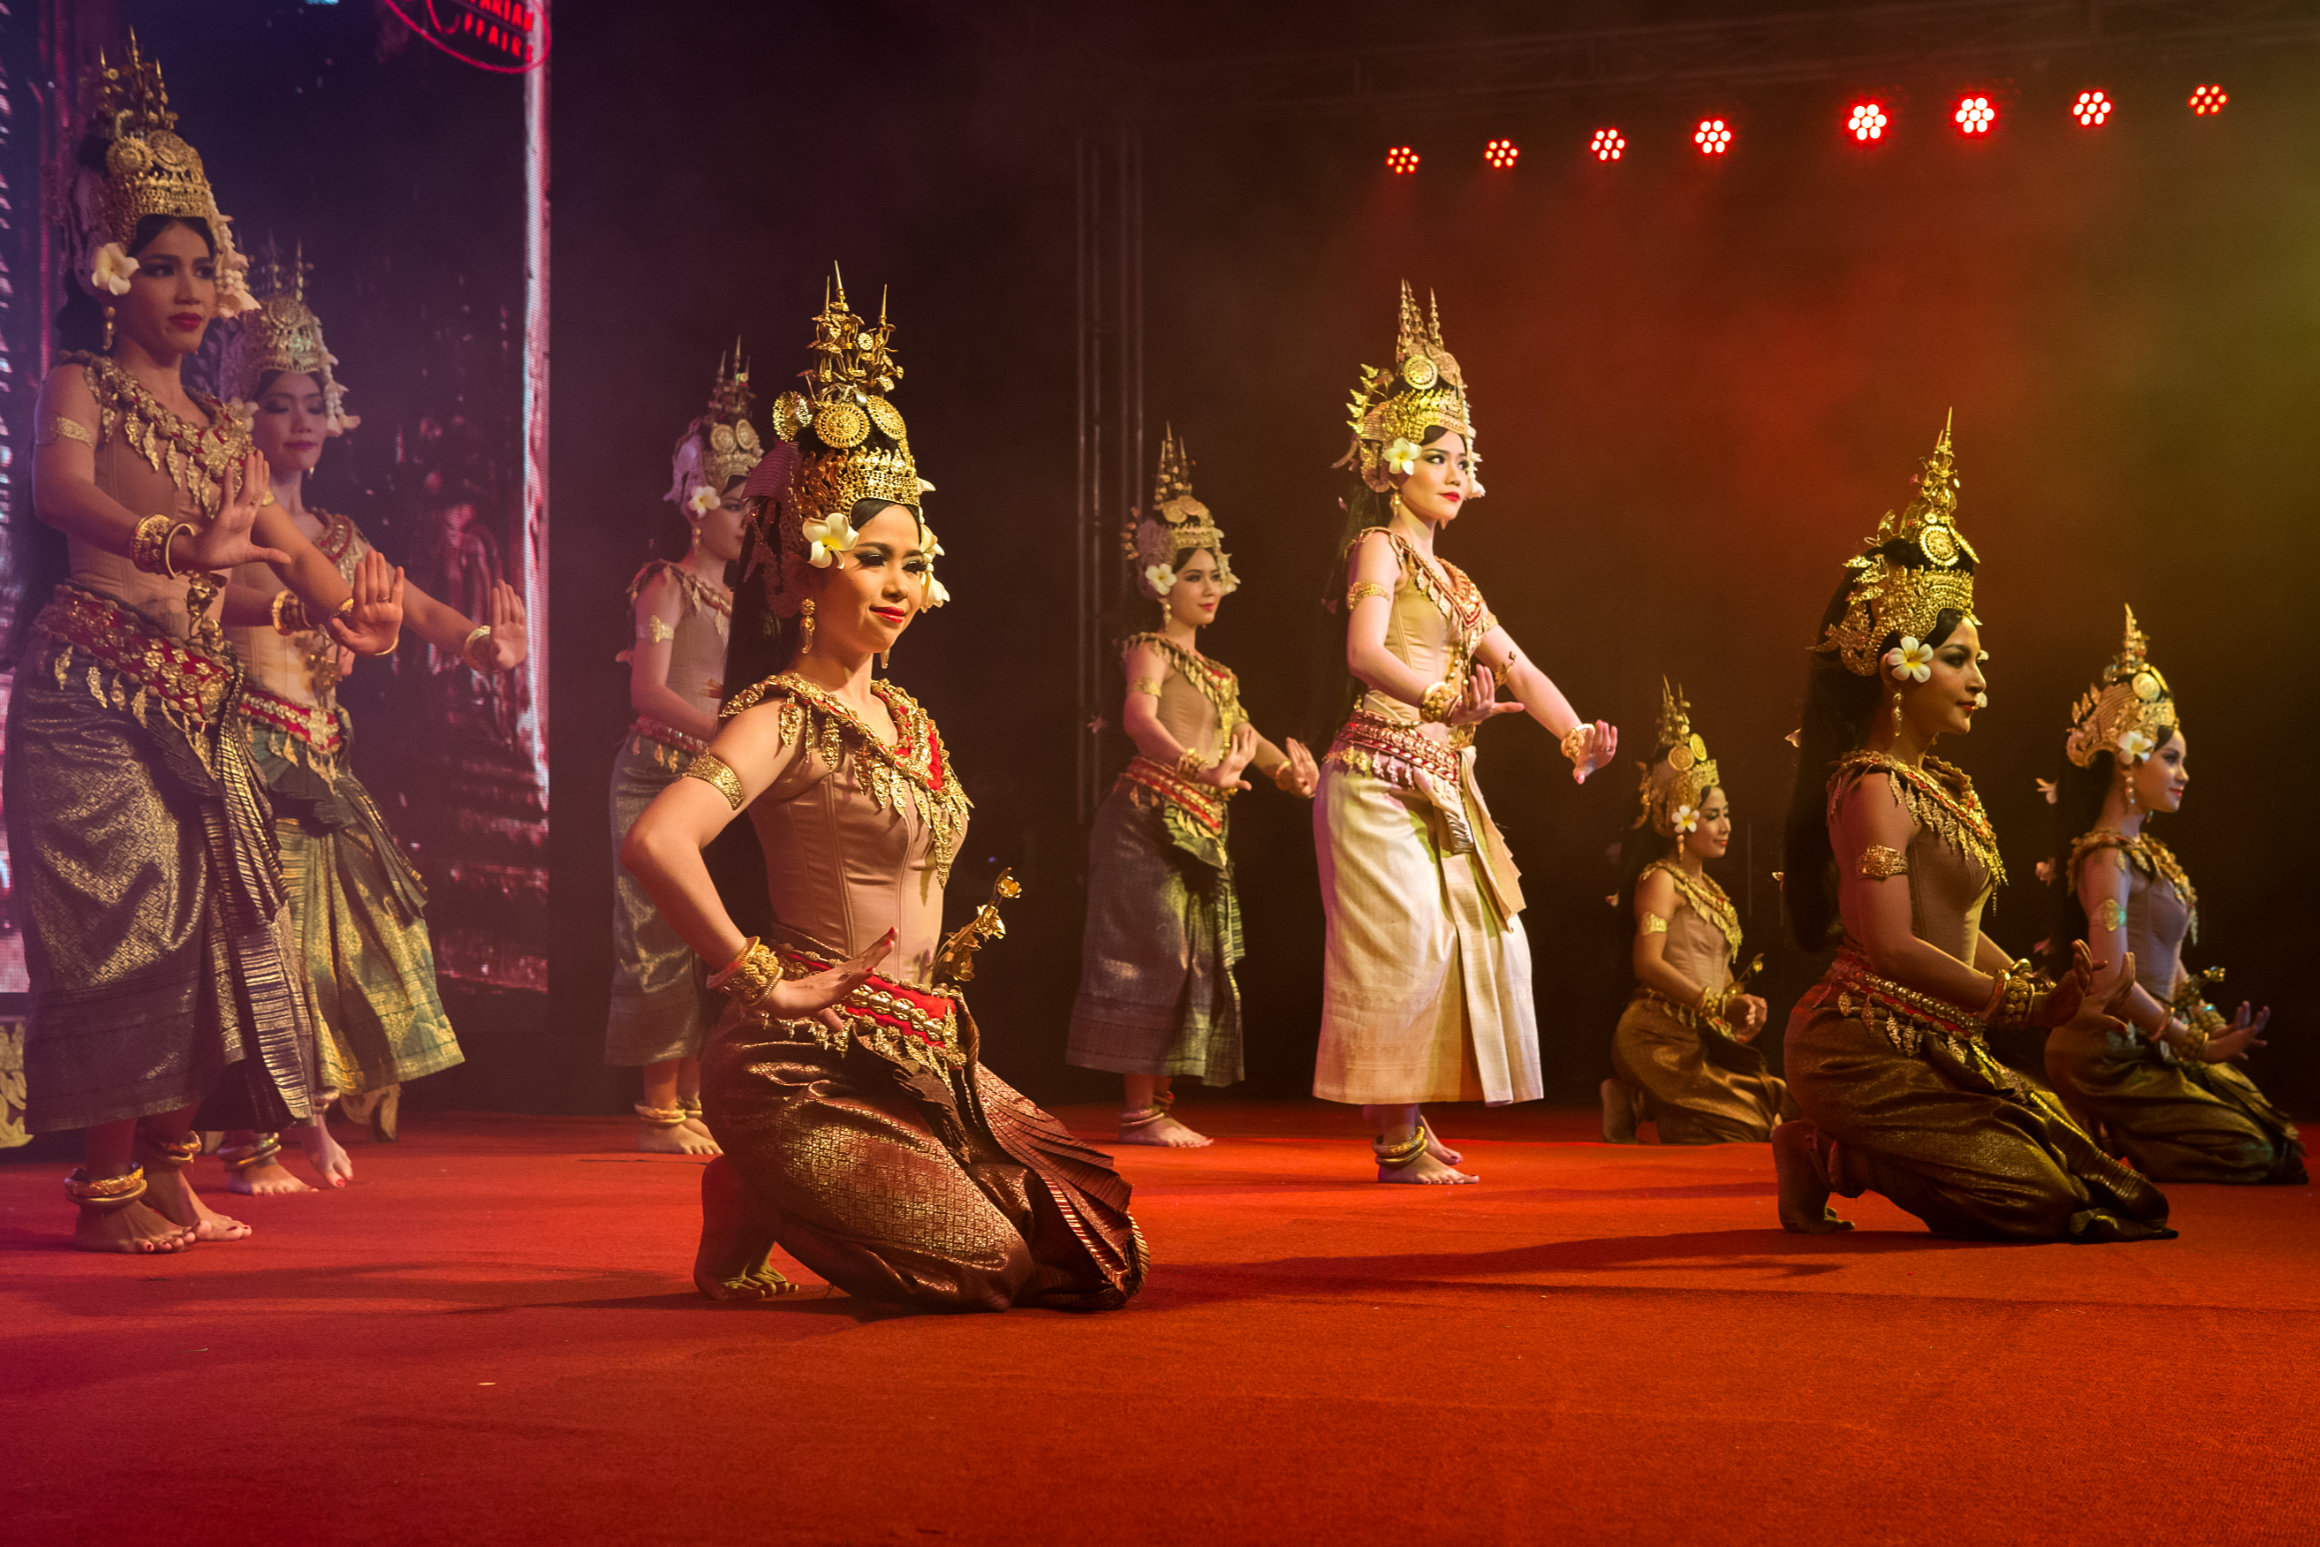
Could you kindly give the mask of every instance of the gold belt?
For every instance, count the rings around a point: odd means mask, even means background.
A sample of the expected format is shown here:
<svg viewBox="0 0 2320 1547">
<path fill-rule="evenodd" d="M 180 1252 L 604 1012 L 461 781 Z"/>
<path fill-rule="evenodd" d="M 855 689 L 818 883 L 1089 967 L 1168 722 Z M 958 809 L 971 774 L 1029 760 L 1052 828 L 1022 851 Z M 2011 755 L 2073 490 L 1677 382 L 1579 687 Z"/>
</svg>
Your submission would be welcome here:
<svg viewBox="0 0 2320 1547">
<path fill-rule="evenodd" d="M 639 715 L 630 726 L 630 734 L 653 740 L 695 756 L 706 750 L 707 744 L 703 739 L 678 729 L 650 716 Z"/>
<path fill-rule="evenodd" d="M 195 724 L 207 724 L 218 714 L 239 673 L 229 650 L 222 660 L 193 643 L 164 636 L 145 616 L 120 603 L 70 585 L 60 585 L 36 621 L 37 629 L 88 654 L 102 667 L 135 686 L 134 705 L 115 704 L 141 716 L 146 698 L 158 699 L 167 710 Z M 66 657 L 60 654 L 53 665 L 60 689 L 70 668 Z"/>
<path fill-rule="evenodd" d="M 252 720 L 281 731 L 327 757 L 335 757 L 344 750 L 345 740 L 338 716 L 319 706 L 301 704 L 251 683 L 245 690 L 244 707 Z"/>
<path fill-rule="evenodd" d="M 1139 754 L 1125 766 L 1114 787 L 1133 786 L 1153 792 L 1183 810 L 1211 833 L 1222 833 L 1225 828 L 1227 791 L 1194 781 L 1168 766 Z"/>
<path fill-rule="evenodd" d="M 1426 737 L 1417 726 L 1357 709 L 1340 728 L 1330 748 L 1327 760 L 1365 772 L 1377 773 L 1379 762 L 1388 765 L 1387 772 L 1424 771 L 1453 789 L 1461 783 L 1461 765 L 1458 749 Z"/>
<path fill-rule="evenodd" d="M 1856 947 L 1846 946 L 1841 951 L 1813 993 L 1825 1001 L 1832 998 L 1840 1014 L 1857 1017 L 1882 1034 L 1901 1052 L 1914 1056 L 1927 1035 L 1968 1042 L 1981 1041 L 1986 1027 L 1975 1015 L 1876 974 Z"/>
</svg>

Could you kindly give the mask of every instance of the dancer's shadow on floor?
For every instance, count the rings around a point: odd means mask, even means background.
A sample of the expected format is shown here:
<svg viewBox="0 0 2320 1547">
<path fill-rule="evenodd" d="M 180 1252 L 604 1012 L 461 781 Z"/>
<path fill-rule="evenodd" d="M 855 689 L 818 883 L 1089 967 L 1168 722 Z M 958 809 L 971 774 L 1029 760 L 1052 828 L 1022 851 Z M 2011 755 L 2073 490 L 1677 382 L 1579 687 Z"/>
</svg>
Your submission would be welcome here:
<svg viewBox="0 0 2320 1547">
<path fill-rule="evenodd" d="M 1752 1285 L 1817 1278 L 1843 1271 L 1849 1258 L 1984 1249 L 1998 1243 L 1959 1240 L 1904 1230 L 1859 1232 L 1832 1236 L 1794 1236 L 1776 1229 L 1754 1228 L 1574 1239 L 1468 1252 L 1413 1252 L 1174 1265 L 1154 1275 L 1145 1296 L 1172 1304 L 1206 1304 L 1307 1292 L 1457 1290 L 1541 1292 L 1595 1287 L 1566 1281 L 1572 1275 L 1648 1272 L 1671 1274 L 1670 1288 L 1719 1288 L 1707 1275 L 1745 1275 Z"/>
</svg>

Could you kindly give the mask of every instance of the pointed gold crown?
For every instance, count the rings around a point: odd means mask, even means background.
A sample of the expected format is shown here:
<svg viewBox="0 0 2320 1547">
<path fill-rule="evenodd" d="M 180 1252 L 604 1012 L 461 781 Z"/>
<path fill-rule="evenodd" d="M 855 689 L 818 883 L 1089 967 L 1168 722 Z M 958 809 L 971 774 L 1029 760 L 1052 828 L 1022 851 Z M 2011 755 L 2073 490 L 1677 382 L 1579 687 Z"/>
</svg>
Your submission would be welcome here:
<svg viewBox="0 0 2320 1547">
<path fill-rule="evenodd" d="M 2123 766 L 2136 765 L 2153 752 L 2178 724 L 2177 707 L 2165 678 L 2148 660 L 2148 641 L 2128 605 L 2120 650 L 2074 707 L 2065 753 L 2078 767 L 2089 767 L 2100 753 L 2112 752 Z"/>
<path fill-rule="evenodd" d="M 1922 641 L 1932 632 L 1942 611 L 1954 609 L 1972 620 L 1976 552 L 1956 528 L 1955 516 L 1960 483 L 1955 470 L 1949 421 L 1913 481 L 1918 491 L 1899 515 L 1888 511 L 1861 553 L 1846 564 L 1851 577 L 1848 606 L 1839 622 L 1828 627 L 1814 651 L 1838 654 L 1846 668 L 1858 676 L 1878 674 L 1888 638 L 1898 636 Z M 1894 543 L 1908 544 L 1923 561 L 1922 568 L 1897 561 L 1884 550 Z"/>
<path fill-rule="evenodd" d="M 1653 764 L 1644 766 L 1639 791 L 1640 810 L 1635 826 L 1648 821 L 1661 836 L 1673 836 L 1677 833 L 1676 817 L 1679 810 L 1697 811 L 1706 792 L 1721 783 L 1718 764 L 1709 757 L 1704 741 L 1691 727 L 1689 705 L 1681 690 L 1664 678 L 1658 737 L 1659 755 Z"/>
<path fill-rule="evenodd" d="M 334 436 L 358 425 L 360 420 L 343 412 L 344 387 L 333 375 L 336 360 L 324 342 L 321 322 L 305 298 L 304 286 L 313 271 L 303 258 L 302 244 L 286 266 L 270 239 L 256 268 L 255 305 L 237 320 L 222 349 L 218 381 L 224 397 L 240 405 L 253 403 L 268 372 L 305 373 L 315 376 L 324 395 L 326 432 Z"/>
<path fill-rule="evenodd" d="M 763 444 L 749 417 L 752 405 L 748 368 L 737 340 L 731 353 L 721 356 L 704 413 L 687 426 L 674 452 L 672 487 L 665 497 L 682 508 L 696 487 L 706 486 L 718 498 L 736 479 L 744 479 L 756 468 L 764 454 Z"/>
<path fill-rule="evenodd" d="M 773 427 L 779 440 L 797 445 L 801 456 L 792 476 L 791 505 L 815 516 L 845 515 L 862 499 L 876 499 L 920 510 L 923 493 L 932 488 L 918 477 L 903 417 L 887 398 L 904 373 L 891 354 L 892 326 L 882 297 L 879 321 L 874 327 L 855 315 L 847 304 L 841 276 L 834 270 L 833 286 L 826 288 L 824 306 L 814 319 L 813 364 L 801 374 L 807 388 L 782 392 L 773 405 Z M 799 440 L 809 430 L 818 447 Z"/>
<path fill-rule="evenodd" d="M 1182 441 L 1174 435 L 1172 425 L 1166 427 L 1157 465 L 1151 510 L 1131 513 L 1122 544 L 1134 567 L 1136 585 L 1149 598 L 1163 596 L 1150 571 L 1170 566 L 1177 552 L 1204 549 L 1214 552 L 1227 593 L 1237 586 L 1223 545 L 1224 536 L 1206 505 L 1194 497 L 1191 480 L 1192 464 Z"/>
<path fill-rule="evenodd" d="M 174 131 L 178 117 L 170 107 L 160 65 L 142 55 L 132 32 L 125 62 L 115 67 L 101 55 L 83 80 L 88 132 L 104 146 L 102 173 L 84 167 L 68 174 L 61 206 L 76 247 L 76 275 L 92 293 L 98 293 L 93 276 L 97 254 L 109 244 L 126 248 L 144 217 L 158 215 L 206 221 L 217 249 L 220 313 L 235 316 L 252 304 L 242 275 L 247 265 L 232 243 L 229 220 L 219 211 L 197 150 Z"/>
<path fill-rule="evenodd" d="M 1382 494 L 1392 488 L 1386 452 L 1397 440 L 1419 445 L 1435 425 L 1461 434 L 1472 452 L 1475 434 L 1461 368 L 1443 343 L 1437 308 L 1430 293 L 1428 312 L 1422 316 L 1407 280 L 1403 281 L 1394 362 L 1390 369 L 1363 366 L 1350 400 L 1348 424 L 1353 436 L 1348 452 L 1334 466 L 1352 468 L 1369 488 Z"/>
</svg>

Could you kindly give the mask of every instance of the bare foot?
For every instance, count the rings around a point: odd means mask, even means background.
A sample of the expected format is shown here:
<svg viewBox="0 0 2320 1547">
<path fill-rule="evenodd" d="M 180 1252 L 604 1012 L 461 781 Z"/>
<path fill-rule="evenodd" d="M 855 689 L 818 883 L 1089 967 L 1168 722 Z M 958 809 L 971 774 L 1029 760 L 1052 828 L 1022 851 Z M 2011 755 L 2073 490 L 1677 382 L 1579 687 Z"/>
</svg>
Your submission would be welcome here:
<svg viewBox="0 0 2320 1547">
<path fill-rule="evenodd" d="M 1211 1137 L 1201 1134 L 1174 1119 L 1166 1108 L 1157 1106 L 1142 1113 L 1122 1113 L 1119 1120 L 1118 1143 L 1154 1147 L 1186 1148 L 1208 1147 L 1214 1142 Z"/>
<path fill-rule="evenodd" d="M 1431 1128 L 1430 1123 L 1426 1125 L 1427 1139 L 1427 1154 L 1433 1159 L 1447 1166 L 1456 1166 L 1464 1160 L 1463 1153 L 1444 1145 Z"/>
<path fill-rule="evenodd" d="M 202 1242 L 224 1242 L 244 1239 L 254 1233 L 249 1225 L 213 1211 L 195 1193 L 182 1169 L 164 1165 L 149 1170 L 145 1204 L 174 1224 L 191 1229 L 194 1240 Z"/>
<path fill-rule="evenodd" d="M 797 1292 L 798 1287 L 771 1266 L 769 1258 L 774 1244 L 774 1218 L 750 1191 L 731 1161 L 720 1156 L 704 1168 L 702 1187 L 702 1230 L 692 1276 L 700 1294 L 719 1302 L 757 1302 Z"/>
<path fill-rule="evenodd" d="M 697 1109 L 688 1109 L 688 1114 L 682 1127 L 688 1132 L 708 1142 L 711 1146 L 717 1146 L 714 1137 Z M 713 1147 L 710 1154 L 722 1154 L 721 1147 Z"/>
<path fill-rule="evenodd" d="M 1831 1192 L 1813 1150 L 1814 1131 L 1809 1124 L 1793 1121 L 1780 1124 L 1772 1131 L 1771 1142 L 1778 1181 L 1778 1217 L 1783 1228 L 1791 1233 L 1822 1234 L 1850 1231 L 1854 1225 L 1837 1217 L 1827 1201 Z"/>
<path fill-rule="evenodd" d="M 1633 1144 L 1638 1142 L 1634 1105 L 1626 1086 L 1613 1077 L 1601 1081 L 1599 1089 L 1602 1111 L 1602 1132 L 1605 1143 Z"/>
<path fill-rule="evenodd" d="M 74 1234 L 76 1247 L 88 1251 L 133 1254 L 162 1254 L 180 1252 L 195 1244 L 194 1231 L 174 1224 L 140 1202 L 132 1202 L 125 1206 L 107 1209 L 89 1205 L 80 1206 Z"/>
<path fill-rule="evenodd" d="M 342 1188 L 350 1183 L 353 1175 L 352 1158 L 320 1122 L 308 1130 L 305 1145 L 307 1157 L 325 1187 L 333 1189 Z"/>
<path fill-rule="evenodd" d="M 1479 1182 L 1479 1175 L 1457 1170 L 1437 1159 L 1431 1145 L 1413 1160 L 1400 1165 L 1378 1165 L 1378 1182 L 1425 1185 L 1471 1185 Z"/>
<path fill-rule="evenodd" d="M 279 1163 L 278 1159 L 270 1159 L 228 1170 L 225 1184 L 229 1192 L 245 1196 L 294 1194 L 314 1190 Z"/>
<path fill-rule="evenodd" d="M 683 1122 L 671 1125 L 660 1125 L 647 1121 L 640 1122 L 636 1148 L 646 1153 L 709 1156 L 722 1155 L 722 1149 L 711 1136 Z"/>
</svg>

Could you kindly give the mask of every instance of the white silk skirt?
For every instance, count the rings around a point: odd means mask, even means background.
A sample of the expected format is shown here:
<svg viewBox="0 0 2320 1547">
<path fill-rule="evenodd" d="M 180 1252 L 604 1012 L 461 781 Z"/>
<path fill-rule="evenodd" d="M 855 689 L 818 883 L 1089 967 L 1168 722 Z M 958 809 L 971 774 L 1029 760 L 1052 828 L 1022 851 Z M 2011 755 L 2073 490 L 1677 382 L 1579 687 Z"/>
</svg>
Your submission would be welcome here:
<svg viewBox="0 0 2320 1547">
<path fill-rule="evenodd" d="M 1327 929 L 1322 1019 L 1313 1094 L 1341 1103 L 1391 1105 L 1466 1100 L 1503 1104 L 1537 1099 L 1543 1094 L 1530 952 L 1520 920 L 1500 910 L 1472 834 L 1495 831 L 1472 788 L 1423 790 L 1399 785 L 1331 760 L 1321 772 L 1314 822 Z M 1462 805 L 1462 821 L 1450 821 L 1436 800 Z"/>
</svg>

